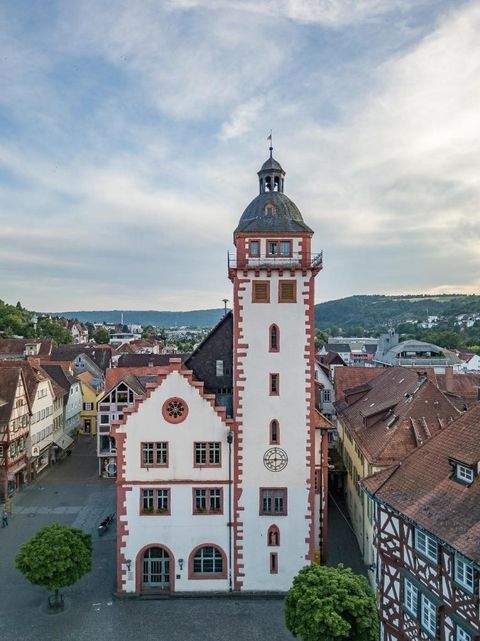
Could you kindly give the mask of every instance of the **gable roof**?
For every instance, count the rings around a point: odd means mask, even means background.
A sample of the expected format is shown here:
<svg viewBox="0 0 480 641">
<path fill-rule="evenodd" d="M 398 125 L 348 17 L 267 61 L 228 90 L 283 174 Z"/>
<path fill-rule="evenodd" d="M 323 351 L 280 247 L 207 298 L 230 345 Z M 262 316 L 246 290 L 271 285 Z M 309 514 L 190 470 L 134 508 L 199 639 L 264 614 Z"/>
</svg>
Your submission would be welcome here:
<svg viewBox="0 0 480 641">
<path fill-rule="evenodd" d="M 401 460 L 418 446 L 439 432 L 459 415 L 458 411 L 440 390 L 428 379 L 419 375 L 411 368 L 394 367 L 385 369 L 381 374 L 369 382 L 369 390 L 358 400 L 343 408 L 339 408 L 338 416 L 369 462 L 376 465 L 387 466 Z"/>
<path fill-rule="evenodd" d="M 335 397 L 336 401 L 340 401 L 344 399 L 345 394 L 345 390 L 364 385 L 384 372 L 384 368 L 378 367 L 343 367 L 335 368 L 334 382 L 335 392 Z"/>
<path fill-rule="evenodd" d="M 17 358 L 23 358 L 25 354 L 25 349 L 26 345 L 39 345 L 39 352 L 34 356 L 44 357 L 48 357 L 51 353 L 53 347 L 53 343 L 52 339 L 34 339 L 2 338 L 0 341 L 0 357 Z"/>
<path fill-rule="evenodd" d="M 480 562 L 480 478 L 478 475 L 470 486 L 463 485 L 452 478 L 452 466 L 449 459 L 453 458 L 479 464 L 480 458 L 480 405 L 476 405 L 423 445 L 414 451 L 399 464 L 363 480 L 362 484 L 370 494 L 406 516 L 471 559 Z"/>
<path fill-rule="evenodd" d="M 333 365 L 340 365 L 345 366 L 346 364 L 338 352 L 328 351 L 326 354 L 321 356 L 321 362 L 328 366 Z"/>
<path fill-rule="evenodd" d="M 118 366 L 123 368 L 154 367 L 163 367 L 168 365 L 171 358 L 180 358 L 182 362 L 185 362 L 189 355 L 187 354 L 157 354 L 125 353 L 120 355 L 118 362 Z"/>
<path fill-rule="evenodd" d="M 15 396 L 22 370 L 17 366 L 7 368 L 0 368 L 0 425 L 4 425 L 9 422 L 14 404 Z"/>
<path fill-rule="evenodd" d="M 69 393 L 71 386 L 77 382 L 75 378 L 60 365 L 58 364 L 53 364 L 46 362 L 42 363 L 42 368 L 48 375 L 65 393 Z"/>
<path fill-rule="evenodd" d="M 57 361 L 72 361 L 81 354 L 85 354 L 104 372 L 110 366 L 113 349 L 110 345 L 84 344 L 69 344 L 67 345 L 60 345 L 52 350 L 51 359 Z"/>
</svg>

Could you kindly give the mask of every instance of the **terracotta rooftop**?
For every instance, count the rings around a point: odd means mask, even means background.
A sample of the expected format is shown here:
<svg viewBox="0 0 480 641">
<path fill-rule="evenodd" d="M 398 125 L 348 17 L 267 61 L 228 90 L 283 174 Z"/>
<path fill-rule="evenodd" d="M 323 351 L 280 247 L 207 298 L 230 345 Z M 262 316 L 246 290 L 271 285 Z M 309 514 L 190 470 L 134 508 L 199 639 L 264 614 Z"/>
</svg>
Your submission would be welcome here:
<svg viewBox="0 0 480 641">
<path fill-rule="evenodd" d="M 39 345 L 39 353 L 34 355 L 41 357 L 49 356 L 52 350 L 53 342 L 51 339 L 24 339 L 4 338 L 0 340 L 0 357 L 17 358 L 23 358 L 26 345 Z"/>
<path fill-rule="evenodd" d="M 476 405 L 423 445 L 418 448 L 397 465 L 365 479 L 362 484 L 368 492 L 409 518 L 471 559 L 480 562 L 480 476 L 476 476 L 472 484 L 463 485 L 452 478 L 451 458 L 473 465 L 478 465 L 480 458 L 480 405 Z"/>
<path fill-rule="evenodd" d="M 16 367 L 4 368 L 0 368 L 0 426 L 8 423 L 9 422 L 13 406 L 19 378 L 21 374 L 21 368 L 17 366 Z"/>
<path fill-rule="evenodd" d="M 365 456 L 368 462 L 381 466 L 387 466 L 399 461 L 420 445 L 439 432 L 459 415 L 458 411 L 442 392 L 429 380 L 410 368 L 395 367 L 382 370 L 381 374 L 369 382 L 369 389 L 363 393 L 359 399 L 339 410 L 338 417 Z"/>
<path fill-rule="evenodd" d="M 371 367 L 339 367 L 335 369 L 334 383 L 335 389 L 335 400 L 339 401 L 344 399 L 344 391 L 347 389 L 362 385 L 372 380 L 384 372 L 384 368 Z"/>
</svg>

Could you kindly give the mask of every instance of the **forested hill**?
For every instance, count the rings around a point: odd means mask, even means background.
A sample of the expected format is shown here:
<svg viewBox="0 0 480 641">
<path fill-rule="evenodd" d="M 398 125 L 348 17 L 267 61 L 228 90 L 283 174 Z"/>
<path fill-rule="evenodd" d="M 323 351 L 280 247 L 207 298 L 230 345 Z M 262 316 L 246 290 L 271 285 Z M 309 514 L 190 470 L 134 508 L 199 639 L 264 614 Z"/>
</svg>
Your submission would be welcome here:
<svg viewBox="0 0 480 641">
<path fill-rule="evenodd" d="M 321 329 L 339 328 L 347 332 L 351 329 L 362 328 L 369 330 L 378 330 L 389 324 L 397 325 L 410 321 L 421 321 L 426 320 L 427 316 L 438 316 L 448 320 L 452 320 L 459 314 L 480 314 L 480 295 L 469 295 L 458 294 L 431 296 L 424 295 L 406 296 L 364 295 L 358 295 L 317 304 L 315 310 L 316 328 Z"/>
<path fill-rule="evenodd" d="M 396 325 L 411 321 L 424 321 L 429 314 L 452 319 L 457 315 L 480 313 L 480 295 L 458 295 L 418 296 L 359 295 L 317 304 L 315 310 L 316 325 L 318 329 L 340 329 L 346 332 L 362 328 L 368 331 L 378 331 L 390 324 Z M 210 327 L 216 324 L 223 314 L 223 308 L 179 312 L 150 310 L 144 311 L 123 311 L 124 324 L 135 323 L 160 327 L 188 326 L 195 327 Z M 84 322 L 102 322 L 120 323 L 122 311 L 117 310 L 83 311 L 62 312 L 57 315 L 69 318 L 75 318 Z"/>
<path fill-rule="evenodd" d="M 220 320 L 224 313 L 224 308 L 186 311 L 175 312 L 173 311 L 157 311 L 153 310 L 137 311 L 132 310 L 122 311 L 116 310 L 94 311 L 75 311 L 52 313 L 54 315 L 91 323 L 99 322 L 112 323 L 120 323 L 123 314 L 123 324 L 140 324 L 144 326 L 149 325 L 162 328 L 187 326 L 194 327 L 209 327 L 213 326 Z"/>
</svg>

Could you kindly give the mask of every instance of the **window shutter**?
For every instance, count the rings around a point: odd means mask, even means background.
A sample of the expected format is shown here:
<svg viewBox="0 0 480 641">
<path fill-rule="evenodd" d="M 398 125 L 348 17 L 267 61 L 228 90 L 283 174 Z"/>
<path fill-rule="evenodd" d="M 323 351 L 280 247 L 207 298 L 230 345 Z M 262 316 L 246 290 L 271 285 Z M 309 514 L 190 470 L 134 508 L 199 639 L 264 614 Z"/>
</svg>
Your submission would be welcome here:
<svg viewBox="0 0 480 641">
<path fill-rule="evenodd" d="M 279 302 L 282 303 L 296 302 L 296 281 L 279 281 Z"/>
<path fill-rule="evenodd" d="M 252 298 L 253 302 L 264 303 L 269 303 L 269 281 L 254 281 L 253 283 Z"/>
</svg>

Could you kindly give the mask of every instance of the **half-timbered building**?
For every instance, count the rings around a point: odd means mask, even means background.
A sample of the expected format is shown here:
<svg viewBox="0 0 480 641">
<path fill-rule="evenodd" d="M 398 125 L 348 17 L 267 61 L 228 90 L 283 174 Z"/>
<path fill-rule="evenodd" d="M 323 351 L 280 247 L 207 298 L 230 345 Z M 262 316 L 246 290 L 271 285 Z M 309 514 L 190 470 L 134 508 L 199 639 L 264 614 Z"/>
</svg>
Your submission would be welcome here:
<svg viewBox="0 0 480 641">
<path fill-rule="evenodd" d="M 381 471 L 362 482 L 362 486 L 374 504 L 374 531 L 375 565 L 382 634 L 382 641 L 418 641 L 422 640 L 457 641 L 478 641 L 480 637 L 479 595 L 480 561 L 480 405 L 477 405 L 409 455 L 401 463 Z"/>
</svg>

